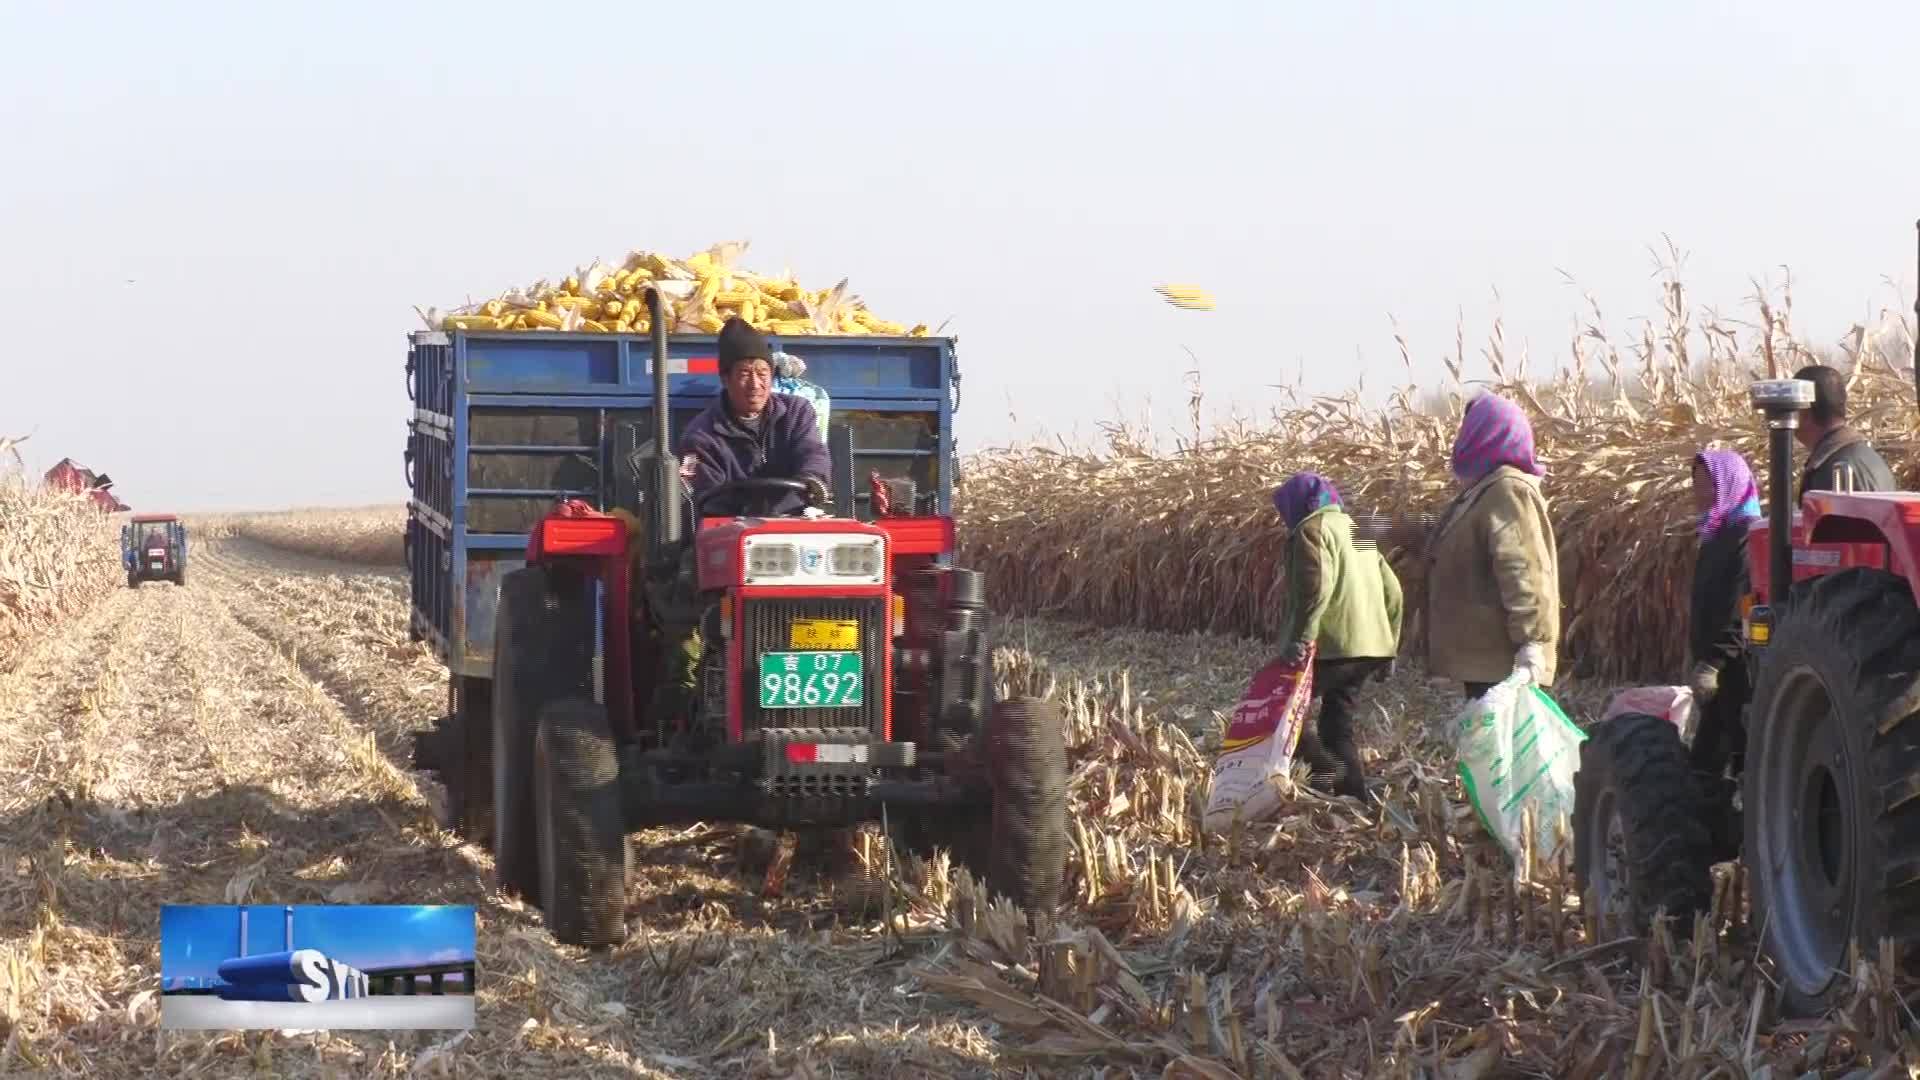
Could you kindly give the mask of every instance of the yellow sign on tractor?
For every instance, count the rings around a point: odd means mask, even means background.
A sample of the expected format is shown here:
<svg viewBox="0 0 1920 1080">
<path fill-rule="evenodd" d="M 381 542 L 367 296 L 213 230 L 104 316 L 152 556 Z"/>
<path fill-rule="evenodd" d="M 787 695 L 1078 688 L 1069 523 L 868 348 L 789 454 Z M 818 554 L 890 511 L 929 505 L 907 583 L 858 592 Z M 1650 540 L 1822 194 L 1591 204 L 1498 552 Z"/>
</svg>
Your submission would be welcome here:
<svg viewBox="0 0 1920 1080">
<path fill-rule="evenodd" d="M 790 648 L 803 651 L 845 651 L 858 649 L 859 643 L 859 624 L 853 620 L 809 619 L 792 621 L 790 631 Z"/>
</svg>

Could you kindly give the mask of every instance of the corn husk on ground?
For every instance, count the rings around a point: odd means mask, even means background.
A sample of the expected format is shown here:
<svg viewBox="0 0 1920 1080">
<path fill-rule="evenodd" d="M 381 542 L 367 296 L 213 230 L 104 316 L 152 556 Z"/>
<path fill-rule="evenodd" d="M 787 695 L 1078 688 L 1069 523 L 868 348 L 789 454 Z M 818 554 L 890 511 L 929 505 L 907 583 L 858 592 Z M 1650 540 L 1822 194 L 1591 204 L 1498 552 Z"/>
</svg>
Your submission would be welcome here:
<svg viewBox="0 0 1920 1080">
<path fill-rule="evenodd" d="M 656 286 L 668 303 L 674 333 L 715 333 L 733 315 L 769 333 L 797 336 L 925 336 L 926 325 L 908 326 L 878 318 L 843 281 L 828 289 L 805 289 L 786 272 L 776 277 L 757 274 L 735 265 L 747 244 L 727 241 L 682 259 L 637 249 L 615 265 L 597 259 L 556 281 L 544 279 L 489 300 L 467 304 L 448 312 L 415 309 L 430 329 L 485 331 L 569 331 L 642 334 L 652 330 L 644 291 Z"/>
<path fill-rule="evenodd" d="M 1281 618 L 1283 529 L 1269 492 L 1295 470 L 1315 470 L 1332 478 L 1350 509 L 1388 514 L 1436 513 L 1456 491 L 1447 460 L 1465 402 L 1486 387 L 1517 400 L 1533 419 L 1562 568 L 1562 665 L 1607 676 L 1669 682 L 1683 672 L 1684 630 L 1673 613 L 1685 611 L 1696 545 L 1688 472 L 1694 452 L 1718 444 L 1744 452 L 1764 495 L 1767 483 L 1764 426 L 1746 399 L 1751 378 L 1786 377 L 1806 363 L 1830 362 L 1851 375 L 1851 420 L 1871 437 L 1909 490 L 1920 480 L 1915 392 L 1909 365 L 1912 330 L 1897 316 L 1854 328 L 1836 348 L 1814 352 L 1791 336 L 1787 309 L 1762 302 L 1753 327 L 1691 316 L 1678 280 L 1665 286 L 1666 328 L 1650 324 L 1624 354 L 1607 337 L 1597 315 L 1575 335 L 1569 365 L 1548 379 L 1527 379 L 1524 360 L 1511 357 L 1498 324 L 1484 353 L 1492 378 L 1470 385 L 1463 343 L 1445 360 L 1452 378 L 1444 401 L 1426 400 L 1410 385 L 1381 408 L 1364 408 L 1355 396 L 1324 397 L 1276 410 L 1270 420 L 1197 435 L 1167 454 L 1126 426 L 1109 426 L 1108 445 L 1091 451 L 1031 446 L 987 452 L 968 461 L 960 475 L 958 520 L 963 563 L 987 571 L 994 603 L 1002 609 L 1063 614 L 1114 624 L 1260 635 L 1275 632 Z M 1418 551 L 1404 546 L 1389 553 L 1407 589 L 1411 619 L 1405 644 L 1419 656 L 1424 569 Z"/>
</svg>

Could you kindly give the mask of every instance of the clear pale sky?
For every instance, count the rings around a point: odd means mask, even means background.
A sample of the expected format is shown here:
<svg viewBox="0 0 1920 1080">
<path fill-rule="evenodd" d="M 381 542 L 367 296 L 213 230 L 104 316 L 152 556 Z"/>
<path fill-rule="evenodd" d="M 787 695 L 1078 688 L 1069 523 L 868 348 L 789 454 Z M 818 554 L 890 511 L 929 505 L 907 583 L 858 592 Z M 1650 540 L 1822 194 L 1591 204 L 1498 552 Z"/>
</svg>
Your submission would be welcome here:
<svg viewBox="0 0 1920 1080">
<path fill-rule="evenodd" d="M 684 255 L 721 239 L 749 239 L 746 265 L 826 287 L 845 275 L 883 318 L 936 323 L 951 317 L 965 371 L 962 451 L 1043 433 L 1085 437 L 1121 407 L 1166 429 L 1185 421 L 1181 374 L 1198 354 L 1209 404 L 1262 413 L 1298 371 L 1315 392 L 1401 380 L 1388 314 L 1411 336 L 1422 381 L 1438 382 L 1460 308 L 1474 352 L 1496 308 L 1539 366 L 1562 356 L 1580 301 L 1556 267 L 1598 293 L 1620 338 L 1656 306 L 1648 248 L 1667 232 L 1687 251 L 1695 301 L 1735 311 L 1760 277 L 1792 267 L 1800 326 L 1827 342 L 1911 285 L 1920 194 L 1920 4 L 1636 1 L 1599 5 L 1517 3 L 381 4 L 0 5 L 0 435 L 22 435 L 36 471 L 67 455 L 114 476 L 125 501 L 147 510 L 402 502 L 404 334 L 419 325 L 411 306 L 458 304 L 641 246 Z M 1164 281 L 1195 281 L 1218 295 L 1212 314 L 1172 310 L 1150 290 Z"/>
</svg>

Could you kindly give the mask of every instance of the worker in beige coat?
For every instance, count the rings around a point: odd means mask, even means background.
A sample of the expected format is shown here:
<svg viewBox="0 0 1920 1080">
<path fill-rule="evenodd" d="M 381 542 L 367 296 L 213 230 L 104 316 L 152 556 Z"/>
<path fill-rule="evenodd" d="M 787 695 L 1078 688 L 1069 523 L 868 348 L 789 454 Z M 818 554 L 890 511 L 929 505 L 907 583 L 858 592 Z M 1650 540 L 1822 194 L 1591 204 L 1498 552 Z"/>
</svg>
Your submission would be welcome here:
<svg viewBox="0 0 1920 1080">
<path fill-rule="evenodd" d="M 1557 548 L 1540 479 L 1544 472 L 1536 459 L 1531 424 L 1515 403 L 1488 393 L 1469 403 L 1453 447 L 1452 470 L 1462 490 L 1441 515 L 1427 545 L 1427 668 L 1433 674 L 1460 681 L 1469 700 L 1482 696 L 1491 685 L 1522 671 L 1543 688 L 1553 683 L 1560 632 Z"/>
</svg>

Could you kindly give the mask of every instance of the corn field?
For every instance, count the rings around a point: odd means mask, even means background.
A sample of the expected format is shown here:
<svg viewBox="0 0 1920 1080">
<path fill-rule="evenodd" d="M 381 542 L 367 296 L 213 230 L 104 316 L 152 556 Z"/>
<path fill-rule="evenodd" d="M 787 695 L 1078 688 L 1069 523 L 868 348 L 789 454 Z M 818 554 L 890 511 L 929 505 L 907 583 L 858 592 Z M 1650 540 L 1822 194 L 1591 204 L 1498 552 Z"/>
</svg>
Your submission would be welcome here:
<svg viewBox="0 0 1920 1080">
<path fill-rule="evenodd" d="M 1830 362 L 1850 378 L 1850 421 L 1867 433 L 1909 489 L 1919 479 L 1911 321 L 1890 313 L 1852 329 L 1833 349 L 1813 349 L 1793 336 L 1790 302 L 1758 297 L 1752 326 L 1690 312 L 1681 282 L 1669 276 L 1662 290 L 1664 326 L 1651 320 L 1624 349 L 1609 337 L 1597 308 L 1571 340 L 1571 360 L 1546 379 L 1529 378 L 1496 324 L 1483 354 L 1490 378 L 1471 380 L 1462 331 L 1445 363 L 1449 381 L 1439 399 L 1412 384 L 1414 358 L 1408 342 L 1396 337 L 1410 380 L 1384 407 L 1365 408 L 1354 394 L 1312 399 L 1277 409 L 1265 424 L 1236 424 L 1159 452 L 1146 433 L 1116 423 L 1108 428 L 1108 445 L 1091 452 L 1031 445 L 979 454 L 963 466 L 959 518 L 963 563 L 987 571 L 993 601 L 1000 610 L 1052 614 L 1166 630 L 1268 635 L 1281 625 L 1283 525 L 1269 502 L 1271 490 L 1295 471 L 1314 470 L 1332 479 L 1349 508 L 1386 514 L 1436 513 L 1456 489 L 1448 468 L 1449 452 L 1465 403 L 1484 389 L 1517 400 L 1533 419 L 1560 556 L 1563 666 L 1596 677 L 1666 681 L 1683 670 L 1685 632 L 1672 613 L 1685 610 L 1696 545 L 1689 481 L 1690 459 L 1700 449 L 1722 445 L 1745 453 L 1763 493 L 1768 482 L 1763 424 L 1746 399 L 1753 378 L 1787 377 L 1804 364 Z M 1409 593 L 1409 630 L 1402 646 L 1421 655 L 1418 619 L 1424 576 L 1417 550 L 1390 555 Z"/>
<path fill-rule="evenodd" d="M 195 539 L 223 539 L 239 537 L 284 551 L 356 564 L 394 566 L 404 562 L 405 507 L 370 507 L 354 509 L 294 509 L 274 512 L 190 515 L 187 523 Z"/>
<path fill-rule="evenodd" d="M 117 537 L 106 516 L 86 497 L 41 488 L 22 477 L 16 456 L 11 469 L 0 459 L 0 672 L 11 668 L 24 647 L 91 603 L 120 580 L 121 569 Z M 0 455 L 12 455 L 12 439 L 0 439 Z"/>
</svg>

